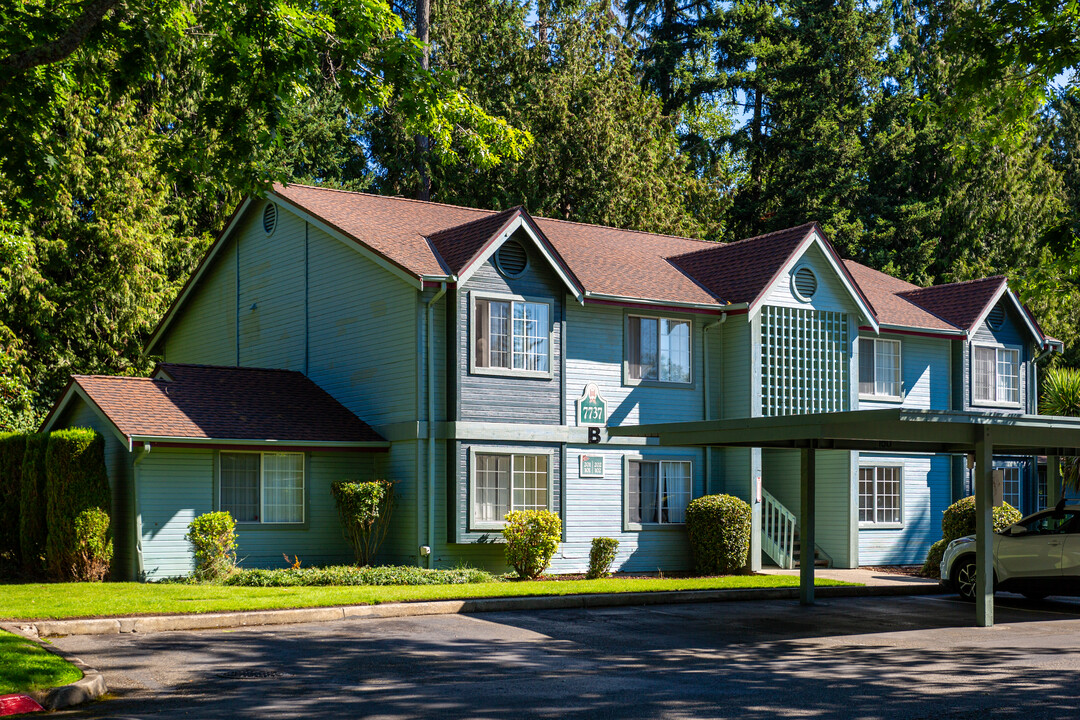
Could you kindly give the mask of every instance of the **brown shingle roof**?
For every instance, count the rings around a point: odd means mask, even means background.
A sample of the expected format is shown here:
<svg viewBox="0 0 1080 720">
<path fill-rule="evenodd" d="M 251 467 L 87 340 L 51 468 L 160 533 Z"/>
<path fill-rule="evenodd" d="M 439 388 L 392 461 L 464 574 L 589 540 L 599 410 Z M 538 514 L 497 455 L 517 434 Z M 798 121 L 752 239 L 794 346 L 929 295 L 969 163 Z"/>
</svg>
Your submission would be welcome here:
<svg viewBox="0 0 1080 720">
<path fill-rule="evenodd" d="M 964 330 L 970 330 L 997 293 L 1008 281 L 1003 275 L 988 278 L 916 289 L 901 293 L 900 297 L 913 303 L 936 316 Z"/>
<path fill-rule="evenodd" d="M 956 326 L 932 314 L 901 295 L 903 293 L 919 290 L 919 286 L 909 283 L 850 260 L 845 260 L 844 263 L 848 270 L 875 308 L 879 324 L 939 330 L 958 330 Z"/>
<path fill-rule="evenodd" d="M 484 247 L 490 239 L 498 233 L 521 212 L 520 206 L 505 211 L 488 215 L 461 225 L 454 226 L 431 234 L 428 238 L 452 273 L 459 274 Z"/>
<path fill-rule="evenodd" d="M 132 377 L 75 375 L 73 380 L 124 435 L 195 439 L 273 440 L 291 442 L 381 442 L 382 437 L 302 373 L 293 371 L 163 363 L 157 369 L 166 373 L 172 380 Z"/>
</svg>

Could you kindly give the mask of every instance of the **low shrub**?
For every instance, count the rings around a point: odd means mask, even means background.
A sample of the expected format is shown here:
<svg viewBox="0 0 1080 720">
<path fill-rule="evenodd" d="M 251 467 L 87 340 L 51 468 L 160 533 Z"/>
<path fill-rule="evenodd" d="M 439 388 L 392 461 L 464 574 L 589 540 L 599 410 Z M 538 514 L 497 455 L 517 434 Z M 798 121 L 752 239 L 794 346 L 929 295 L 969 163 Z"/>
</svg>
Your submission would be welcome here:
<svg viewBox="0 0 1080 720">
<path fill-rule="evenodd" d="M 192 546 L 196 564 L 193 575 L 196 579 L 214 581 L 225 579 L 236 567 L 236 545 L 235 522 L 230 513 L 222 511 L 203 514 L 197 517 L 189 524 L 185 537 Z"/>
<path fill-rule="evenodd" d="M 227 578 L 223 584 L 231 586 L 262 587 L 322 586 L 450 585 L 500 581 L 498 577 L 482 570 L 471 568 L 445 569 L 426 569 L 413 566 L 334 566 L 322 568 L 254 569 L 239 569 Z"/>
<path fill-rule="evenodd" d="M 928 554 L 921 571 L 922 575 L 928 577 L 940 577 L 940 565 L 945 550 L 950 541 L 943 539 L 934 543 L 930 548 Z"/>
<path fill-rule="evenodd" d="M 74 525 L 78 546 L 73 567 L 71 573 L 78 581 L 102 582 L 108 576 L 113 555 L 113 543 L 109 536 L 110 520 L 108 513 L 97 507 L 85 510 L 76 517 Z"/>
<path fill-rule="evenodd" d="M 506 514 L 502 533 L 506 541 L 505 554 L 507 562 L 521 579 L 535 579 L 545 571 L 558 548 L 561 535 L 561 520 L 557 514 L 547 510 L 528 510 L 526 511 L 512 511 Z"/>
<path fill-rule="evenodd" d="M 331 492 L 337 506 L 345 536 L 351 542 L 358 565 L 370 565 L 383 541 L 388 530 L 394 503 L 394 484 L 385 480 L 362 482 L 346 480 L 332 483 Z"/>
<path fill-rule="evenodd" d="M 690 502 L 686 511 L 686 524 L 696 573 L 703 575 L 727 574 L 743 568 L 746 564 L 749 552 L 751 529 L 751 508 L 747 503 L 734 496 L 721 494 L 700 497 Z"/>
<path fill-rule="evenodd" d="M 21 472 L 20 505 L 19 514 L 20 554 L 24 571 L 33 574 L 42 573 L 45 568 L 45 553 L 47 532 L 46 519 L 46 453 L 49 435 L 35 433 L 26 435 L 26 445 Z"/>
<path fill-rule="evenodd" d="M 110 505 L 110 493 L 104 458 L 104 441 L 101 435 L 87 428 L 71 428 L 52 432 L 49 437 L 46 453 L 46 560 L 49 573 L 58 580 L 69 579 L 72 568 L 77 567 L 80 544 L 75 529 L 76 518 L 85 510 L 97 508 L 107 513 Z"/>
<path fill-rule="evenodd" d="M 606 577 L 615 558 L 619 544 L 618 539 L 606 537 L 597 537 L 592 539 L 589 560 L 589 568 L 586 574 L 586 579 L 595 579 Z"/>
<path fill-rule="evenodd" d="M 942 528 L 943 538 L 948 541 L 976 533 L 976 520 L 975 499 L 973 495 L 961 499 L 949 506 L 944 512 L 942 520 Z M 1000 507 L 994 507 L 992 512 L 994 531 L 999 532 L 1023 518 L 1019 510 L 1004 502 Z"/>
<path fill-rule="evenodd" d="M 11 568 L 17 566 L 20 556 L 20 546 L 19 523 L 22 466 L 26 445 L 26 436 L 21 433 L 2 433 L 0 437 L 0 567 Z"/>
</svg>

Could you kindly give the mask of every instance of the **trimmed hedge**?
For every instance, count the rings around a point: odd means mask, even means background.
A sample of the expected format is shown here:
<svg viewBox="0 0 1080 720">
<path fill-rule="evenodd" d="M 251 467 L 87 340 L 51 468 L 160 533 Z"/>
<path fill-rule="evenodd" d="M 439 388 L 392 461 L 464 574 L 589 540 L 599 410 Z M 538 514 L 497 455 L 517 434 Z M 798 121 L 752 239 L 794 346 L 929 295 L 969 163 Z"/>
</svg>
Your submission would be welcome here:
<svg viewBox="0 0 1080 720">
<path fill-rule="evenodd" d="M 26 436 L 26 446 L 21 473 L 21 486 L 19 519 L 20 551 L 23 567 L 26 572 L 37 574 L 44 571 L 47 532 L 46 517 L 46 454 L 48 443 L 48 435 L 33 433 Z"/>
<path fill-rule="evenodd" d="M 26 444 L 26 436 L 21 433 L 0 433 L 0 566 L 13 567 L 18 564 L 20 557 L 19 523 L 22 467 Z"/>
<path fill-rule="evenodd" d="M 239 569 L 225 580 L 224 584 L 230 586 L 263 587 L 325 586 L 451 585 L 474 583 L 497 582 L 499 578 L 485 571 L 473 568 L 444 569 L 427 569 L 411 566 L 334 566 L 325 568 L 253 569 Z"/>
<path fill-rule="evenodd" d="M 924 576 L 935 577 L 940 576 L 940 565 L 945 549 L 952 540 L 975 534 L 976 530 L 975 496 L 969 496 L 959 500 L 948 507 L 944 512 L 942 520 L 942 530 L 943 538 L 931 546 L 921 572 Z M 1000 532 L 1023 518 L 1021 512 L 1007 503 L 992 509 L 993 531 Z"/>
<path fill-rule="evenodd" d="M 606 577 L 615 558 L 619 544 L 618 539 L 606 537 L 597 537 L 592 539 L 589 560 L 589 567 L 585 577 L 589 579 L 595 579 Z"/>
<path fill-rule="evenodd" d="M 74 569 L 78 567 L 81 545 L 76 529 L 76 518 L 87 509 L 98 508 L 108 514 L 110 505 L 110 492 L 104 457 L 104 440 L 100 434 L 85 428 L 70 428 L 51 433 L 46 452 L 46 521 L 48 530 L 46 541 L 46 563 L 49 574 L 59 580 L 72 579 Z"/>
<path fill-rule="evenodd" d="M 218 511 L 199 515 L 189 525 L 185 538 L 191 544 L 196 564 L 195 570 L 192 575 L 195 579 L 214 581 L 227 577 L 236 568 L 236 548 L 235 521 L 228 511 Z"/>
<path fill-rule="evenodd" d="M 525 511 L 511 511 L 505 515 L 505 522 L 502 533 L 506 541 L 505 553 L 507 564 L 511 566 L 521 579 L 534 579 L 540 576 L 547 568 L 553 555 L 558 549 L 562 527 L 561 519 L 557 514 L 547 510 L 527 510 Z"/>
<path fill-rule="evenodd" d="M 696 572 L 701 575 L 729 574 L 746 566 L 750 546 L 751 526 L 751 507 L 745 502 L 735 496 L 720 494 L 700 497 L 689 503 L 686 512 L 686 523 L 692 555 Z"/>
</svg>

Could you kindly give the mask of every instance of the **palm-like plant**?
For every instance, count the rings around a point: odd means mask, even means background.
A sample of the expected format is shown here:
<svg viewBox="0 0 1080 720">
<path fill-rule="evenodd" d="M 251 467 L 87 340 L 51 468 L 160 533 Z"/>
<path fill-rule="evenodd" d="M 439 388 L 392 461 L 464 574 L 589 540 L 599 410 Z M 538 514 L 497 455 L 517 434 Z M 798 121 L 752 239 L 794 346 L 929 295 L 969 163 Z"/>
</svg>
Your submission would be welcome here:
<svg viewBox="0 0 1080 720">
<path fill-rule="evenodd" d="M 1047 415 L 1080 417 L 1080 370 L 1068 368 L 1050 368 L 1045 375 L 1040 406 L 1040 412 Z M 1080 458 L 1072 457 L 1063 460 L 1063 485 L 1072 490 L 1080 490 Z"/>
</svg>

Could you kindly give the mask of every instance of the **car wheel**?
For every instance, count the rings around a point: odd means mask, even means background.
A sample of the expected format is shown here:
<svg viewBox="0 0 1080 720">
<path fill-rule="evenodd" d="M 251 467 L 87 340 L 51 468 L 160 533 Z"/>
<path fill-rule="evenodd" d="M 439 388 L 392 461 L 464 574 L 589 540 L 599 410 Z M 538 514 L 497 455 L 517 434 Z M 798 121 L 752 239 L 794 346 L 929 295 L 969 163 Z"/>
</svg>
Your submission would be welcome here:
<svg viewBox="0 0 1080 720">
<path fill-rule="evenodd" d="M 1027 599 L 1033 601 L 1039 601 L 1043 600 L 1047 597 L 1049 593 L 1042 591 L 1025 591 L 1021 594 Z"/>
<path fill-rule="evenodd" d="M 969 601 L 975 600 L 976 584 L 976 563 L 974 559 L 967 559 L 960 562 L 955 577 L 955 584 L 958 592 L 962 599 Z"/>
</svg>

